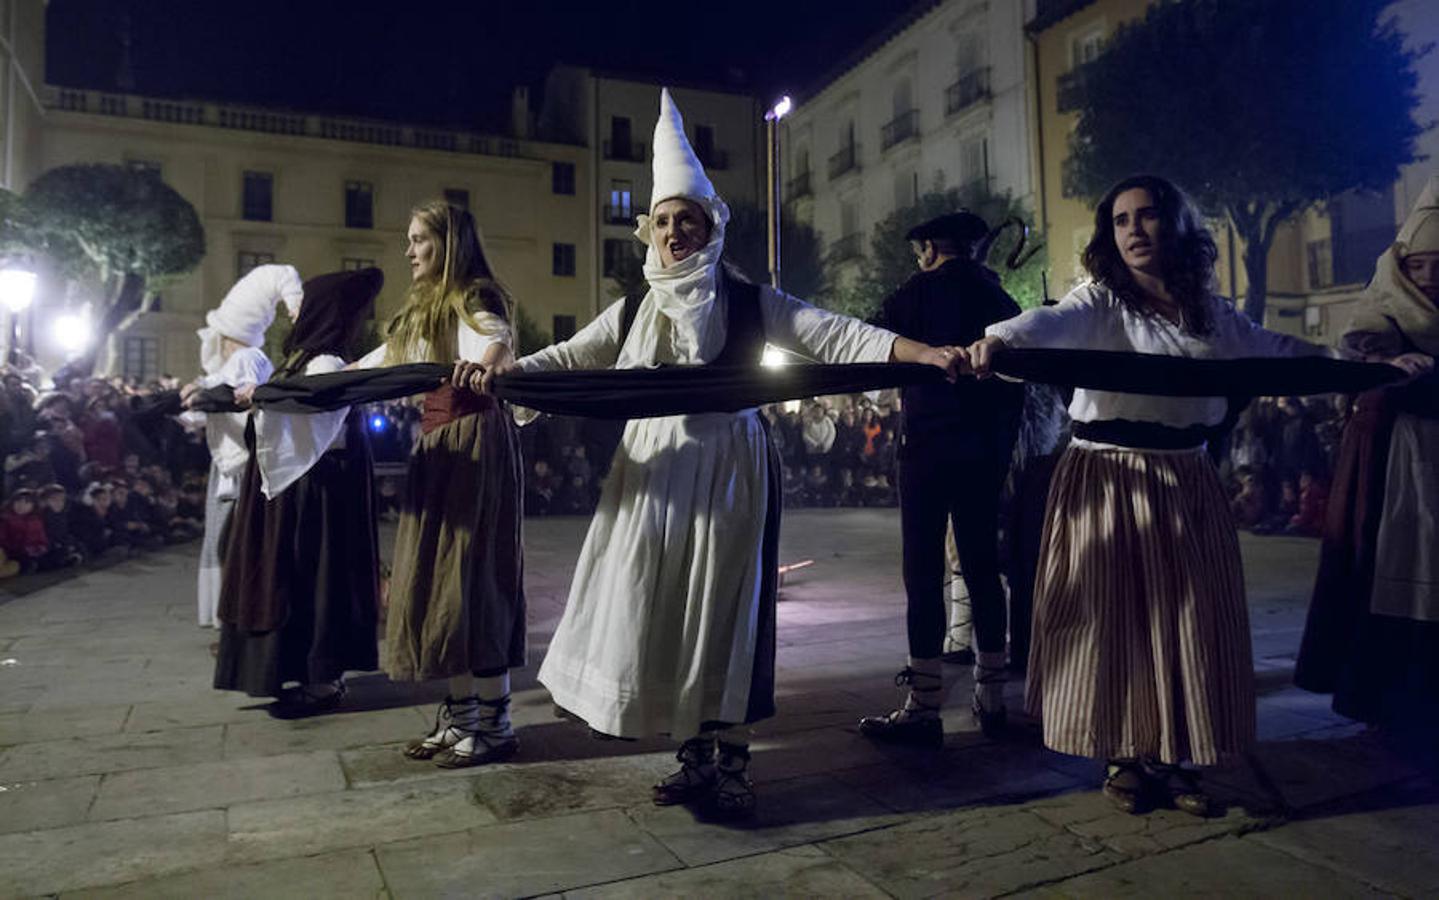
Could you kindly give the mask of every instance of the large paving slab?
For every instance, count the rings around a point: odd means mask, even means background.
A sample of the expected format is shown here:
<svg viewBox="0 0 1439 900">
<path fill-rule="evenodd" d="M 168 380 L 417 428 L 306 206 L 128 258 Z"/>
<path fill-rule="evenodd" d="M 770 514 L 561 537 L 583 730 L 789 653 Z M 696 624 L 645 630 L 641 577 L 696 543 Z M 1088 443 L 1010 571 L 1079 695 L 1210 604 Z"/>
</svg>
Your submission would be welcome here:
<svg viewBox="0 0 1439 900">
<path fill-rule="evenodd" d="M 93 823 L 49 830 L 0 835 L 0 896 L 29 896 L 121 883 L 220 864 L 225 854 L 225 824 L 223 811 L 212 810 L 113 822 Z"/>
<path fill-rule="evenodd" d="M 886 894 L 818 848 L 798 847 L 773 853 L 565 892 L 565 900 L 629 900 L 633 898 L 713 898 L 726 900 L 778 898 L 887 898 Z"/>
<path fill-rule="evenodd" d="M 90 814 L 91 820 L 123 819 L 200 809 L 221 808 L 249 800 L 289 797 L 345 789 L 345 779 L 334 751 L 317 751 L 309 753 L 231 760 L 215 760 L 202 763 L 118 772 L 106 775 Z"/>
<path fill-rule="evenodd" d="M 1049 822 L 1023 807 L 998 806 L 977 808 L 925 817 L 904 825 L 824 842 L 823 849 L 897 898 L 925 898 L 948 892 L 958 896 L 994 896 L 1112 866 L 1127 858 L 1096 839 L 1084 838 Z"/>
<path fill-rule="evenodd" d="M 220 759 L 223 727 L 218 725 L 135 735 L 121 734 L 22 744 L 10 748 L 0 763 L 0 783 L 12 780 L 38 779 L 190 764 Z"/>
<path fill-rule="evenodd" d="M 284 799 L 273 799 L 233 805 L 228 809 L 228 859 L 255 860 L 314 854 L 343 848 L 368 847 L 432 835 L 452 833 L 499 821 L 476 795 L 472 777 L 329 792 Z"/>
<path fill-rule="evenodd" d="M 378 847 L 377 856 L 387 885 L 395 899 L 443 896 L 509 897 L 528 896 L 656 873 L 682 867 L 679 860 L 619 811 L 604 811 L 493 826 Z"/>
<path fill-rule="evenodd" d="M 325 896 L 362 899 L 388 897 L 383 880 L 370 850 L 358 850 L 262 864 L 241 865 L 229 864 L 202 871 L 138 881 L 113 887 L 77 891 L 64 896 L 89 900 L 190 900 L 201 897 L 210 900 L 264 898 L 303 900 Z"/>
<path fill-rule="evenodd" d="M 1163 897 L 1297 897 L 1364 898 L 1388 896 L 1373 888 L 1328 869 L 1310 865 L 1249 839 L 1225 838 L 1122 864 L 1036 890 L 1033 896 L 1080 898 Z"/>
<path fill-rule="evenodd" d="M 1324 808 L 1315 809 L 1280 828 L 1255 835 L 1254 841 L 1396 895 L 1419 897 L 1439 897 L 1439 867 L 1436 863 L 1436 847 L 1439 843 L 1439 790 L 1433 781 L 1419 781 L 1389 786 Z"/>
<path fill-rule="evenodd" d="M 99 774 L 74 777 L 0 784 L 0 833 L 29 832 L 78 824 L 85 821 L 101 781 Z"/>
</svg>

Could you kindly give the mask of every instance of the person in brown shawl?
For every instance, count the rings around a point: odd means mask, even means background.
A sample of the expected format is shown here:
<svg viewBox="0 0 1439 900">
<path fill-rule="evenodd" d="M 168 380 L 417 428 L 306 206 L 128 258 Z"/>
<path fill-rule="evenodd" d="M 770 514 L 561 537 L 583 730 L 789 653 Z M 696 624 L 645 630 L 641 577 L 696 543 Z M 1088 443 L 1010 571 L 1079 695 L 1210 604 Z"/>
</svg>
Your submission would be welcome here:
<svg viewBox="0 0 1439 900">
<path fill-rule="evenodd" d="M 1439 350 L 1439 176 L 1432 177 L 1394 242 L 1379 259 L 1359 311 L 1340 341 L 1346 349 L 1375 359 L 1402 354 L 1422 377 L 1361 396 L 1343 437 L 1324 530 L 1321 561 L 1296 670 L 1296 683 L 1307 690 L 1334 694 L 1334 711 L 1350 718 L 1407 730 L 1411 726 L 1432 730 L 1439 726 L 1439 467 L 1439 381 L 1432 371 Z"/>
<path fill-rule="evenodd" d="M 279 698 L 270 711 L 279 718 L 301 718 L 335 709 L 345 695 L 343 673 L 377 669 L 378 544 L 373 505 L 373 471 L 362 414 L 348 407 L 331 413 L 292 416 L 263 409 L 252 414 L 245 434 L 252 452 L 240 485 L 227 548 L 218 615 L 222 627 L 214 681 L 215 688 Z M 354 346 L 384 279 L 380 269 L 325 274 L 305 282 L 300 311 L 272 380 L 337 371 L 355 356 Z M 246 406 L 254 388 L 238 390 L 236 400 Z"/>
</svg>

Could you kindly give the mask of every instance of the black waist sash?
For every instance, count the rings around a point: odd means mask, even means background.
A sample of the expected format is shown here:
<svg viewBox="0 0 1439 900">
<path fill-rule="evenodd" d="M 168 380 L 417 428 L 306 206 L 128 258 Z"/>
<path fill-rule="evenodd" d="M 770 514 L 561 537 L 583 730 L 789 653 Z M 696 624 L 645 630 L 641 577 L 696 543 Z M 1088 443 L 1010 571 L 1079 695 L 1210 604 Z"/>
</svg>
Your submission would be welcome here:
<svg viewBox="0 0 1439 900">
<path fill-rule="evenodd" d="M 1072 437 L 1089 441 L 1137 449 L 1172 450 L 1199 449 L 1213 436 L 1214 429 L 1208 426 L 1198 425 L 1181 428 L 1150 422 L 1115 419 L 1073 423 Z"/>
</svg>

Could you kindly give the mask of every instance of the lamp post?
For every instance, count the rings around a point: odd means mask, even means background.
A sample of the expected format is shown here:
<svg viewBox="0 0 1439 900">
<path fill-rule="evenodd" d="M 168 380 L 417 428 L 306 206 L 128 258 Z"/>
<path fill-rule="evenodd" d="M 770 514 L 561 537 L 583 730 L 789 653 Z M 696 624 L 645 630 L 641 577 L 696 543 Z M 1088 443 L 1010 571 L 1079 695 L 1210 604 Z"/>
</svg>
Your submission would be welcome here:
<svg viewBox="0 0 1439 900">
<path fill-rule="evenodd" d="M 8 335 L 7 359 L 11 364 L 17 361 L 18 342 L 18 325 L 21 314 L 29 307 L 33 300 L 37 278 L 34 272 L 22 269 L 8 268 L 0 271 L 0 301 L 10 312 L 10 319 Z"/>
<path fill-rule="evenodd" d="M 776 104 L 765 113 L 767 140 L 767 182 L 768 212 L 767 221 L 768 243 L 768 260 L 771 286 L 777 290 L 780 288 L 780 210 L 782 199 L 781 192 L 779 142 L 778 135 L 779 122 L 792 108 L 791 98 L 787 95 L 780 98 Z"/>
</svg>

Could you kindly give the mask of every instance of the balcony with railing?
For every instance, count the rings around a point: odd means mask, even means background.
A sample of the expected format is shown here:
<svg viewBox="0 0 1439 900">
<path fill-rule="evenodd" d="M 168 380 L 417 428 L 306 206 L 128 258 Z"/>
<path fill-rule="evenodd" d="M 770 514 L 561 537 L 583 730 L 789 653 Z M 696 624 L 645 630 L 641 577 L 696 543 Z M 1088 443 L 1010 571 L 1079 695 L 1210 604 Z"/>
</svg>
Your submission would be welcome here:
<svg viewBox="0 0 1439 900">
<path fill-rule="evenodd" d="M 163 123 L 210 127 L 454 153 L 511 157 L 534 157 L 523 142 L 513 138 L 439 129 L 418 128 L 391 122 L 318 116 L 207 102 L 178 101 L 78 89 L 46 87 L 43 96 L 45 107 L 58 112 L 92 114 L 140 119 Z"/>
<path fill-rule="evenodd" d="M 831 181 L 848 173 L 859 169 L 859 161 L 858 148 L 856 144 L 851 144 L 828 158 L 828 174 Z"/>
<path fill-rule="evenodd" d="M 831 246 L 829 255 L 832 262 L 837 263 L 860 258 L 862 254 L 862 237 L 860 233 L 856 232 L 837 239 Z"/>
<path fill-rule="evenodd" d="M 917 109 L 912 109 L 897 116 L 883 126 L 881 132 L 881 148 L 883 152 L 899 144 L 919 136 L 919 113 Z"/>
<path fill-rule="evenodd" d="M 797 174 L 786 183 L 785 192 L 785 200 L 792 201 L 810 195 L 812 191 L 811 186 L 811 174 L 808 170 Z"/>
<path fill-rule="evenodd" d="M 635 212 L 632 204 L 618 204 L 606 203 L 603 207 L 603 219 L 606 224 L 619 225 L 633 225 L 635 221 Z"/>
<path fill-rule="evenodd" d="M 990 67 L 988 66 L 967 71 L 945 90 L 946 115 L 954 115 L 991 98 Z"/>
<path fill-rule="evenodd" d="M 618 161 L 644 162 L 646 158 L 646 148 L 643 143 L 631 141 L 627 142 L 616 142 L 607 139 L 603 143 L 604 159 Z"/>
</svg>

